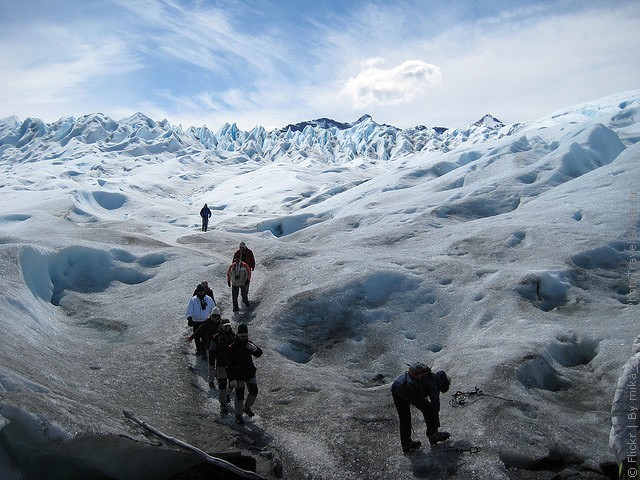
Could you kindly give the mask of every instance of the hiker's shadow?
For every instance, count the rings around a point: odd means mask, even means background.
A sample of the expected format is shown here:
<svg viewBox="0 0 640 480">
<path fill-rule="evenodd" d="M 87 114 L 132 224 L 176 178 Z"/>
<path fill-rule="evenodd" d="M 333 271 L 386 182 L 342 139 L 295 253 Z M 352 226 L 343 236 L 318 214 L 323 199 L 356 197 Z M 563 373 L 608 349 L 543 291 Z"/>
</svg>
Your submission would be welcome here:
<svg viewBox="0 0 640 480">
<path fill-rule="evenodd" d="M 414 476 L 418 478 L 445 479 L 452 477 L 465 462 L 462 456 L 464 451 L 469 449 L 471 446 L 468 441 L 461 440 L 454 442 L 445 442 L 430 448 L 428 446 L 421 450 L 416 451 L 408 456 L 410 460 Z"/>
<path fill-rule="evenodd" d="M 208 359 L 203 358 L 198 355 L 195 355 L 195 359 L 187 366 L 188 370 L 194 374 L 190 382 L 193 387 L 197 390 L 208 392 L 209 389 L 208 384 Z M 191 354 L 187 351 L 187 355 Z"/>
<path fill-rule="evenodd" d="M 250 307 L 243 306 L 239 311 L 233 312 L 233 319 L 237 324 L 242 323 L 251 324 L 253 320 L 257 317 L 256 309 L 261 302 L 258 300 L 253 300 Z"/>
</svg>

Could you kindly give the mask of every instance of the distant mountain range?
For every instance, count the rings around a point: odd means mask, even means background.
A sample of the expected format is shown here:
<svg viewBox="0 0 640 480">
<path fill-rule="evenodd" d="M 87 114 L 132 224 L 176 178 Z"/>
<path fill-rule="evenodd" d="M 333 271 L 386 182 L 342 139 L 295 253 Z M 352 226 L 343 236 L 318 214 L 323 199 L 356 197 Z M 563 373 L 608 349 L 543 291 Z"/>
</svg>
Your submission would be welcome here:
<svg viewBox="0 0 640 480">
<path fill-rule="evenodd" d="M 223 125 L 216 133 L 206 127 L 190 127 L 185 130 L 180 126 L 172 126 L 167 120 L 155 121 L 141 113 L 116 121 L 102 114 L 91 114 L 77 118 L 68 116 L 48 125 L 35 117 L 21 121 L 14 116 L 0 120 L 0 153 L 8 148 L 20 149 L 25 154 L 35 148 L 39 150 L 46 149 L 49 142 L 60 148 L 76 142 L 93 145 L 98 151 L 109 152 L 121 151 L 132 156 L 152 155 L 161 152 L 175 152 L 186 149 L 204 149 L 218 152 L 223 155 L 243 156 L 246 160 L 273 161 L 283 158 L 312 157 L 317 160 L 331 163 L 348 161 L 361 157 L 383 160 L 423 151 L 448 151 L 469 140 L 480 141 L 508 134 L 510 129 L 490 114 L 463 129 L 419 126 L 406 129 L 376 123 L 370 115 L 364 115 L 353 123 L 343 123 L 327 118 L 322 118 L 290 125 L 269 132 L 260 126 L 248 131 L 241 131 L 235 123 Z"/>
</svg>

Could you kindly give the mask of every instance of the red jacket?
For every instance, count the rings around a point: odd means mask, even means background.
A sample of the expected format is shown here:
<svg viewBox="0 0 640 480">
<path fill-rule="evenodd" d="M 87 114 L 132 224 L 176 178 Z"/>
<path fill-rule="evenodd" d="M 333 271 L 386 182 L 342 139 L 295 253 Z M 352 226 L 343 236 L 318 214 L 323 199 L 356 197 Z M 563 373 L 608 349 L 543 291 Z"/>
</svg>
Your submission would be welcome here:
<svg viewBox="0 0 640 480">
<path fill-rule="evenodd" d="M 248 264 L 244 262 L 240 262 L 239 272 L 236 272 L 236 262 L 233 262 L 229 267 L 227 273 L 227 279 L 229 285 L 240 286 L 244 286 L 250 281 L 251 277 L 251 269 Z"/>
<path fill-rule="evenodd" d="M 240 248 L 235 252 L 233 258 L 238 257 L 249 266 L 251 270 L 255 269 L 256 264 L 253 252 L 249 248 L 245 248 L 244 253 Z"/>
</svg>

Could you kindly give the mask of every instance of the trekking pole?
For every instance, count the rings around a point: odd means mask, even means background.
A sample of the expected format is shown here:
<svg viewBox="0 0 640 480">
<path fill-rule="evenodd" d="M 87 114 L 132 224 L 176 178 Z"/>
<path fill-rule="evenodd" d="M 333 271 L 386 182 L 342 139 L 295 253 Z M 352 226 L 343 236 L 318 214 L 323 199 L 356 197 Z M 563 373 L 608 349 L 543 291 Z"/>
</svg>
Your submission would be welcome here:
<svg viewBox="0 0 640 480">
<path fill-rule="evenodd" d="M 488 394 L 484 392 L 476 386 L 473 391 L 458 391 L 453 394 L 449 404 L 452 407 L 457 407 L 465 405 L 469 402 L 469 399 L 473 397 L 481 397 L 483 396 L 498 399 L 509 402 L 514 402 L 514 400 L 494 395 Z M 475 403 L 475 399 L 474 401 L 469 403 Z"/>
<path fill-rule="evenodd" d="M 135 417 L 132 413 L 124 409 L 123 411 L 124 416 L 160 438 L 181 448 L 189 450 L 197 454 L 201 457 L 208 463 L 215 465 L 221 468 L 244 478 L 259 480 L 266 480 L 265 478 L 254 472 L 242 469 L 227 461 L 220 458 L 211 456 L 202 450 L 178 439 L 166 435 L 158 430 Z"/>
<path fill-rule="evenodd" d="M 449 402 L 450 407 L 456 407 L 464 405 L 467 403 L 468 399 L 474 396 L 479 396 L 483 394 L 483 391 L 476 386 L 474 391 L 461 391 L 459 390 L 452 394 L 452 398 Z"/>
<path fill-rule="evenodd" d="M 444 451 L 447 452 L 464 453 L 468 453 L 475 454 L 480 453 L 482 447 L 478 446 L 463 447 L 449 446 L 444 446 Z"/>
</svg>

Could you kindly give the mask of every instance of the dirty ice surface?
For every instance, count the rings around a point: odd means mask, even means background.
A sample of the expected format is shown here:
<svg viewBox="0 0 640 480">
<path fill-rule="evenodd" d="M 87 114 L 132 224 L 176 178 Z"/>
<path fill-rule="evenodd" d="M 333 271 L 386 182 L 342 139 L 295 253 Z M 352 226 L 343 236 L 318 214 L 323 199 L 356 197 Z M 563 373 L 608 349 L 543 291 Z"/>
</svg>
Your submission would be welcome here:
<svg viewBox="0 0 640 480">
<path fill-rule="evenodd" d="M 178 451 L 168 453 L 121 413 L 125 409 L 169 435 L 211 452 L 241 451 L 258 458 L 258 473 L 274 479 L 280 461 L 284 478 L 345 479 L 431 478 L 494 479 L 546 477 L 552 467 L 596 475 L 601 463 L 613 460 L 608 445 L 614 387 L 638 330 L 635 254 L 640 206 L 640 91 L 617 94 L 517 125 L 473 124 L 465 131 L 397 131 L 367 119 L 345 132 L 309 126 L 304 131 L 242 137 L 242 148 L 235 148 L 239 133 L 227 128 L 199 143 L 193 133 L 137 116 L 118 122 L 96 115 L 46 125 L 35 119 L 0 121 L 0 319 L 0 478 L 47 478 L 43 472 L 79 471 L 119 478 L 165 478 L 188 467 L 194 459 Z M 208 391 L 205 362 L 195 357 L 183 315 L 194 286 L 207 279 L 226 318 L 248 323 L 251 337 L 266 353 L 257 361 L 259 390 L 255 417 L 240 431 L 219 415 L 217 393 Z M 450 393 L 480 389 L 485 393 L 454 409 L 443 394 L 441 424 L 453 436 L 447 447 L 426 447 L 424 422 L 413 412 L 414 437 L 425 446 L 411 457 L 400 450 L 397 417 L 389 392 L 390 382 L 415 360 L 446 370 L 453 382 Z M 246 242 L 258 259 L 249 294 L 256 308 L 234 314 L 224 274 L 240 241 Z M 213 211 L 208 232 L 201 232 L 198 212 L 205 202 Z"/>
</svg>

